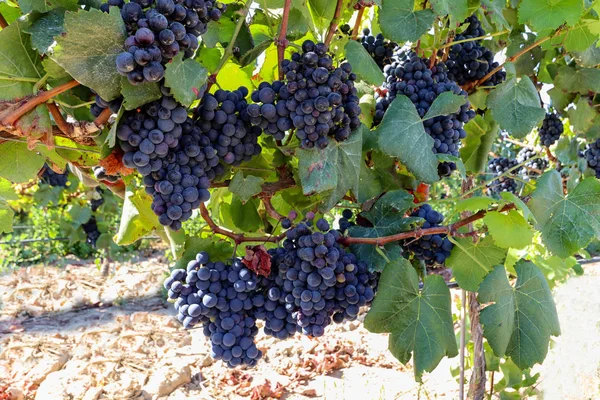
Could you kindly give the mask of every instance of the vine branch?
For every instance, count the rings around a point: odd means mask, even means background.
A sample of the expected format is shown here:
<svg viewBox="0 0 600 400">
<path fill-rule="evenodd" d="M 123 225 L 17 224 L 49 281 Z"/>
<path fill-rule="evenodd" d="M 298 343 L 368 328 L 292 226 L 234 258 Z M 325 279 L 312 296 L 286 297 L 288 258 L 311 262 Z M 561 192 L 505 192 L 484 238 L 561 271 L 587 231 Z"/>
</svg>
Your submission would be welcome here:
<svg viewBox="0 0 600 400">
<path fill-rule="evenodd" d="M 352 40 L 356 40 L 358 35 L 358 31 L 359 31 L 361 25 L 365 7 L 361 7 L 358 11 L 357 17 L 351 34 L 351 38 Z"/>
<path fill-rule="evenodd" d="M 338 26 L 339 20 L 341 16 L 343 4 L 343 0 L 337 0 L 336 8 L 335 11 L 334 16 L 329 26 L 325 41 L 325 45 L 329 46 L 333 37 Z"/>
<path fill-rule="evenodd" d="M 2 28 L 6 28 L 8 25 L 8 23 L 1 13 L 0 14 L 0 27 Z"/>
<path fill-rule="evenodd" d="M 65 120 L 62 114 L 57 106 L 54 102 L 48 102 L 46 105 L 56 124 L 59 129 L 63 134 L 68 135 L 70 130 L 70 126 Z"/>
<path fill-rule="evenodd" d="M 283 71 L 281 65 L 284 59 L 285 51 L 288 44 L 287 37 L 287 32 L 289 16 L 290 11 L 291 7 L 291 0 L 285 0 L 283 12 L 282 21 L 278 37 L 276 41 L 278 58 L 278 67 L 279 79 L 282 80 L 284 79 Z"/>
<path fill-rule="evenodd" d="M 272 204 L 271 200 L 271 196 L 269 195 L 263 194 L 265 195 L 259 196 L 262 201 L 269 216 L 279 221 L 285 218 L 285 217 L 278 212 L 277 211 Z"/>
</svg>

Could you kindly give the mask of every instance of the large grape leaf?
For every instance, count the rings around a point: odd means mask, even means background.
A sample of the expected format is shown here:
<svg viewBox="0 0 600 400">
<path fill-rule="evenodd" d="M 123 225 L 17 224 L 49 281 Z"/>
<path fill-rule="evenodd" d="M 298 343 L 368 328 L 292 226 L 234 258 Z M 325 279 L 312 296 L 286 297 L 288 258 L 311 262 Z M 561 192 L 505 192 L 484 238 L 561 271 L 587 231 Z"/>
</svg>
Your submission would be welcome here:
<svg viewBox="0 0 600 400">
<path fill-rule="evenodd" d="M 455 113 L 459 110 L 461 106 L 465 104 L 467 100 L 464 96 L 458 95 L 448 91 L 449 92 L 444 92 L 437 96 L 431 105 L 429 109 L 423 118 L 423 121 L 439 116 L 445 115 L 449 115 Z"/>
<path fill-rule="evenodd" d="M 487 163 L 489 151 L 497 136 L 499 130 L 498 125 L 491 117 L 491 113 L 487 112 L 484 118 L 478 115 L 464 126 L 467 136 L 464 141 L 464 143 L 460 150 L 460 154 L 466 169 L 471 172 L 479 173 L 485 170 Z"/>
<path fill-rule="evenodd" d="M 353 67 L 353 72 L 361 79 L 368 83 L 379 86 L 383 83 L 385 79 L 382 72 L 374 60 L 359 42 L 354 40 L 349 40 L 345 47 L 345 54 L 348 61 Z"/>
<path fill-rule="evenodd" d="M 350 190 L 357 196 L 360 171 L 360 164 L 362 160 L 362 126 L 354 131 L 346 141 L 342 142 L 331 140 L 328 146 L 324 149 L 297 150 L 296 154 L 298 158 L 300 179 L 304 194 L 309 195 L 332 190 L 324 204 L 324 209 L 330 209 Z"/>
<path fill-rule="evenodd" d="M 518 13 L 519 23 L 525 23 L 530 22 L 535 31 L 540 31 L 554 29 L 565 23 L 573 25 L 578 21 L 582 11 L 582 2 L 578 0 L 562 0 L 558 1 L 552 0 L 523 0 L 520 4 Z"/>
<path fill-rule="evenodd" d="M 35 177 L 44 164 L 44 158 L 36 153 L 29 150 L 26 143 L 21 142 L 8 141 L 0 144 L 0 176 L 5 178 L 15 183 L 20 183 L 25 182 Z"/>
<path fill-rule="evenodd" d="M 469 14 L 468 4 L 467 0 L 432 0 L 431 4 L 434 11 L 437 15 L 442 17 L 447 15 L 451 17 L 454 21 L 462 22 Z"/>
<path fill-rule="evenodd" d="M 541 107 L 539 96 L 535 87 L 529 77 L 523 76 L 519 80 L 514 76 L 498 86 L 490 93 L 487 103 L 495 119 L 501 128 L 506 130 L 516 137 L 521 138 L 527 135 L 545 116 L 545 110 Z"/>
<path fill-rule="evenodd" d="M 588 27 L 593 20 L 588 20 L 584 19 L 577 24 L 577 25 L 558 37 L 557 40 L 564 45 L 565 49 L 571 52 L 579 52 L 584 51 L 592 45 L 599 37 L 591 32 Z"/>
<path fill-rule="evenodd" d="M 558 317 L 552 295 L 544 276 L 535 264 L 522 260 L 515 265 L 517 280 L 515 286 L 511 286 L 507 278 L 506 272 L 503 266 L 496 266 L 480 285 L 478 293 L 478 301 L 483 304 L 493 302 L 481 311 L 480 319 L 484 330 L 484 335 L 497 357 L 510 357 L 515 364 L 522 369 L 531 367 L 536 363 L 541 363 L 547 354 L 550 336 L 558 336 L 560 332 Z"/>
<path fill-rule="evenodd" d="M 132 110 L 150 102 L 155 101 L 161 98 L 162 94 L 158 83 L 148 82 L 135 86 L 130 83 L 126 77 L 122 77 L 121 82 L 122 88 L 121 92 L 123 96 L 123 107 L 127 110 Z"/>
<path fill-rule="evenodd" d="M 124 22 L 117 7 L 111 7 L 110 13 L 105 13 L 94 9 L 87 11 L 69 12 L 65 13 L 64 29 L 65 33 L 56 38 L 57 44 L 51 57 L 69 73 L 77 81 L 92 89 L 107 101 L 112 100 L 120 95 L 120 89 L 121 75 L 116 71 L 116 56 L 123 51 L 123 44 L 126 38 Z"/>
<path fill-rule="evenodd" d="M 429 30 L 435 18 L 433 11 L 429 9 L 414 11 L 414 0 L 382 0 L 382 6 L 379 11 L 379 23 L 382 31 L 385 37 L 400 42 L 410 41 L 414 42 Z"/>
<path fill-rule="evenodd" d="M 594 123 L 594 119 L 598 114 L 595 109 L 591 106 L 588 98 L 581 97 L 578 101 L 574 108 L 569 108 L 568 112 L 569 120 L 575 133 L 587 133 Z"/>
<path fill-rule="evenodd" d="M 189 107 L 196 98 L 201 87 L 206 81 L 208 76 L 207 71 L 202 65 L 192 59 L 183 60 L 183 53 L 181 52 L 166 66 L 165 77 L 165 86 L 169 87 L 174 98 L 180 103 Z"/>
<path fill-rule="evenodd" d="M 64 10 L 59 10 L 43 15 L 38 19 L 34 21 L 26 31 L 31 34 L 31 38 L 32 48 L 37 50 L 41 55 L 45 55 L 55 40 L 54 38 L 64 32 L 63 26 L 64 22 Z"/>
<path fill-rule="evenodd" d="M 330 23 L 333 18 L 336 6 L 336 2 L 328 0 L 307 0 L 306 3 L 312 17 L 312 20 L 317 29 L 324 29 L 328 27 Z"/>
<path fill-rule="evenodd" d="M 524 217 L 515 210 L 512 210 L 507 213 L 501 213 L 497 211 L 488 212 L 482 220 L 486 225 L 490 234 L 493 238 L 495 243 L 500 247 L 507 248 L 515 248 L 519 249 L 531 244 L 533 237 L 533 231 L 531 227 L 527 222 Z"/>
<path fill-rule="evenodd" d="M 238 171 L 234 176 L 229 186 L 229 189 L 232 193 L 237 195 L 242 202 L 245 203 L 256 194 L 260 193 L 262 189 L 261 186 L 264 181 L 262 178 L 251 175 L 244 177 L 243 171 Z"/>
<path fill-rule="evenodd" d="M 556 87 L 560 88 L 564 91 L 569 92 L 577 92 L 585 96 L 590 91 L 595 92 L 600 92 L 600 70 L 595 68 L 577 68 L 569 66 L 562 66 L 558 71 L 555 81 Z"/>
<path fill-rule="evenodd" d="M 61 8 L 69 10 L 76 10 L 78 2 L 77 0 L 18 0 L 19 6 L 24 13 L 28 13 L 32 11 L 37 11 L 43 13 L 47 12 L 54 9 Z"/>
<path fill-rule="evenodd" d="M 217 236 L 210 233 L 203 233 L 194 237 L 186 236 L 183 254 L 178 260 L 174 268 L 186 268 L 188 262 L 195 258 L 198 253 L 202 251 L 209 252 L 211 261 L 225 261 L 231 258 L 233 251 L 233 247 L 230 241 L 221 239 Z"/>
<path fill-rule="evenodd" d="M 475 292 L 481 282 L 494 265 L 501 263 L 504 259 L 507 251 L 495 245 L 491 236 L 488 236 L 476 243 L 470 238 L 463 238 L 451 239 L 455 245 L 450 256 L 446 261 L 446 265 L 451 268 L 454 276 L 457 282 L 462 289 Z"/>
<path fill-rule="evenodd" d="M 551 252 L 563 258 L 571 255 L 588 244 L 591 239 L 600 236 L 600 182 L 594 178 L 589 178 L 582 181 L 565 197 L 563 191 L 561 176 L 559 172 L 554 169 L 545 173 L 539 178 L 529 206 L 538 222 L 537 227 L 541 232 L 542 240 Z"/>
<path fill-rule="evenodd" d="M 13 223 L 14 212 L 10 206 L 4 202 L 0 202 L 0 233 L 8 233 L 13 231 L 12 227 Z"/>
<path fill-rule="evenodd" d="M 153 198 L 143 190 L 137 189 L 133 186 L 128 186 L 126 190 L 125 198 L 122 210 L 121 219 L 118 231 L 114 238 L 116 245 L 127 245 L 135 242 L 155 229 L 159 230 L 162 229 L 157 217 L 153 212 L 150 206 Z"/>
<path fill-rule="evenodd" d="M 389 350 L 401 363 L 407 363 L 411 358 L 412 352 L 415 376 L 418 381 L 423 372 L 433 370 L 444 356 L 453 357 L 458 353 L 452 320 L 450 292 L 441 276 L 432 274 L 424 279 L 423 290 L 419 291 L 419 281 L 416 271 L 405 258 L 398 258 L 384 270 L 380 279 L 378 292 L 371 308 L 364 321 L 365 328 L 374 333 L 390 332 Z"/>
<path fill-rule="evenodd" d="M 412 101 L 404 95 L 396 97 L 386 112 L 383 120 L 374 133 L 378 136 L 380 149 L 392 157 L 396 157 L 420 180 L 427 183 L 431 183 L 439 180 L 437 169 L 438 161 L 432 150 L 434 142 L 430 135 L 425 132 L 422 121 Z"/>
</svg>

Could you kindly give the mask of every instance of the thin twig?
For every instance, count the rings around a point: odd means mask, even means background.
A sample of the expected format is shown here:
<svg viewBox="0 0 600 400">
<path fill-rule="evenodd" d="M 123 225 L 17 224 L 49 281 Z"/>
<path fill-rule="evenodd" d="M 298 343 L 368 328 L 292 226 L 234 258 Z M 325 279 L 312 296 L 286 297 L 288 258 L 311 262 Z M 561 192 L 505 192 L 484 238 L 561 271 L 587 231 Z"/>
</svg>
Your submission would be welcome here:
<svg viewBox="0 0 600 400">
<path fill-rule="evenodd" d="M 324 43 L 328 46 L 333 38 L 336 30 L 337 30 L 338 24 L 341 16 L 343 5 L 344 0 L 337 0 L 337 2 L 335 12 L 332 20 L 329 26 L 325 41 Z"/>
<path fill-rule="evenodd" d="M 526 148 L 531 150 L 538 151 L 535 146 L 527 144 L 511 138 L 507 137 L 506 137 L 502 139 L 502 140 L 516 145 L 523 148 Z"/>
<path fill-rule="evenodd" d="M 6 28 L 8 25 L 8 23 L 4 17 L 3 17 L 1 13 L 0 14 L 0 27 L 2 28 Z"/>
<path fill-rule="evenodd" d="M 468 42 L 474 41 L 483 40 L 497 36 L 498 36 L 511 32 L 508 30 L 502 30 L 504 31 L 497 32 L 495 33 L 482 36 L 465 39 L 449 42 L 441 46 L 440 49 L 443 49 L 448 47 L 452 47 L 453 45 Z"/>
<path fill-rule="evenodd" d="M 558 162 L 558 159 L 554 156 L 548 146 L 544 149 L 546 150 L 546 154 L 551 162 L 555 163 Z"/>
<path fill-rule="evenodd" d="M 280 220 L 284 219 L 285 217 L 278 212 L 277 211 L 274 207 L 271 202 L 271 196 L 266 194 L 261 196 L 260 197 L 264 205 L 267 212 L 273 219 Z"/>
<path fill-rule="evenodd" d="M 358 31 L 359 31 L 361 25 L 365 7 L 361 7 L 358 11 L 358 12 L 354 26 L 352 31 L 351 38 L 352 40 L 356 40 L 358 35 Z"/>
<path fill-rule="evenodd" d="M 65 120 L 63 116 L 57 106 L 54 102 L 47 102 L 46 105 L 56 124 L 62 133 L 66 135 L 70 135 L 70 126 Z"/>
<path fill-rule="evenodd" d="M 281 64 L 284 60 L 285 50 L 288 44 L 287 37 L 287 32 L 289 16 L 290 11 L 291 7 L 291 0 L 285 0 L 283 12 L 282 21 L 279 33 L 277 40 L 278 67 L 279 79 L 283 80 L 284 76 Z"/>
<path fill-rule="evenodd" d="M 94 123 L 97 127 L 101 127 L 105 125 L 108 121 L 111 115 L 113 114 L 109 107 L 107 108 L 102 111 L 94 121 Z"/>
</svg>

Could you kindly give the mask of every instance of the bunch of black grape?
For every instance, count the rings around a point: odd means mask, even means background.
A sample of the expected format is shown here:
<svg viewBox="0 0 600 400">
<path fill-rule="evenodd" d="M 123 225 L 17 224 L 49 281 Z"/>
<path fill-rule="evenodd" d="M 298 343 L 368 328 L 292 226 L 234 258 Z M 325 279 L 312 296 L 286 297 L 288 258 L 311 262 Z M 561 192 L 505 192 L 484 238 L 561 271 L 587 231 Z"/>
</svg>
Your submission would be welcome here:
<svg viewBox="0 0 600 400">
<path fill-rule="evenodd" d="M 117 182 L 119 180 L 119 176 L 113 175 L 108 175 L 106 172 L 105 168 L 101 166 L 97 166 L 92 168 L 94 175 L 95 178 L 100 181 L 101 180 L 113 183 Z"/>
<path fill-rule="evenodd" d="M 244 267 L 239 259 L 234 259 L 229 265 L 222 262 L 210 262 L 207 252 L 200 252 L 187 266 L 187 270 L 175 269 L 163 284 L 168 291 L 168 297 L 174 300 L 178 318 L 186 329 L 202 323 L 204 335 L 209 338 L 212 346 L 211 354 L 213 358 L 225 361 L 231 367 L 242 365 L 254 366 L 263 354 L 257 349 L 254 339 L 257 333 L 255 309 L 264 304 L 264 298 L 257 289 L 261 287 L 261 277 Z"/>
<path fill-rule="evenodd" d="M 259 154 L 262 150 L 258 142 L 258 138 L 262 132 L 260 127 L 252 126 L 249 114 L 249 106 L 245 98 L 248 94 L 248 89 L 243 86 L 234 91 L 217 90 L 214 95 L 208 93 L 203 96 L 197 111 L 198 118 L 195 123 L 201 134 L 200 144 L 203 148 L 213 149 L 220 160 L 229 165 L 238 165 L 245 161 L 249 161 L 254 156 Z"/>
<path fill-rule="evenodd" d="M 351 227 L 355 225 L 355 224 L 353 220 L 354 216 L 352 210 L 348 209 L 344 209 L 342 212 L 342 218 L 338 221 L 339 227 L 340 232 L 344 233 Z"/>
<path fill-rule="evenodd" d="M 350 135 L 351 131 L 359 127 L 361 110 L 354 83 L 356 77 L 349 63 L 342 63 L 339 68 L 334 67 L 332 57 L 327 53 L 328 47 L 324 44 L 306 40 L 302 46 L 302 53 L 294 53 L 290 60 L 284 60 L 281 66 L 285 76 L 285 82 L 276 81 L 272 84 L 263 82 L 252 95 L 252 100 L 257 104 L 251 104 L 248 108 L 252 123 L 279 140 L 284 137 L 287 130 L 295 129 L 302 148 L 326 148 L 331 137 L 338 141 L 345 141 Z"/>
<path fill-rule="evenodd" d="M 86 242 L 92 246 L 92 247 L 96 247 L 96 242 L 100 235 L 100 230 L 99 232 L 96 219 L 93 215 L 86 223 L 82 224 L 83 229 L 86 234 Z"/>
<path fill-rule="evenodd" d="M 120 0 L 110 0 L 100 8 L 108 12 L 108 6 L 113 5 L 121 7 L 121 14 L 130 35 L 126 40 L 124 45 L 126 51 L 118 55 L 116 61 L 118 72 L 127 77 L 131 84 L 136 85 L 146 81 L 155 83 L 164 77 L 164 65 L 177 55 L 180 51 L 184 51 L 185 57 L 191 57 L 198 47 L 198 37 L 206 32 L 209 20 L 218 21 L 227 8 L 223 3 L 201 0 L 157 0 L 156 5 L 153 0 L 138 0 L 125 4 Z"/>
<path fill-rule="evenodd" d="M 600 139 L 597 139 L 594 143 L 588 144 L 582 154 L 583 158 L 585 158 L 589 167 L 595 171 L 595 176 L 600 179 Z"/>
<path fill-rule="evenodd" d="M 523 148 L 517 155 L 516 160 L 516 164 L 520 164 L 528 160 L 520 170 L 522 171 L 525 179 L 534 178 L 538 177 L 545 171 L 549 164 L 545 158 L 539 156 L 537 152 L 531 149 L 527 148 Z"/>
<path fill-rule="evenodd" d="M 356 258 L 354 254 L 345 251 L 336 241 L 341 235 L 340 231 L 330 229 L 329 223 L 323 219 L 318 220 L 314 225 L 309 212 L 306 220 L 289 229 L 282 247 L 270 251 L 277 275 L 272 280 L 272 285 L 268 293 L 269 299 L 282 305 L 287 313 L 273 316 L 282 321 L 276 326 L 286 330 L 283 336 L 289 335 L 293 325 L 288 326 L 289 321 L 295 321 L 303 334 L 318 337 L 324 334 L 325 327 L 333 321 L 339 323 L 345 320 L 352 320 L 356 318 L 360 307 L 370 303 L 373 299 L 377 283 L 377 275 L 369 272 L 366 264 Z M 279 336 L 278 330 L 271 328 L 275 336 Z"/>
<path fill-rule="evenodd" d="M 43 168 L 43 172 L 41 178 L 42 183 L 48 184 L 52 187 L 66 187 L 68 180 L 68 170 L 61 174 L 54 172 L 46 163 Z"/>
<path fill-rule="evenodd" d="M 430 69 L 428 59 L 422 59 L 413 51 L 407 60 L 401 61 L 397 60 L 385 68 L 386 80 L 384 87 L 384 95 L 377 95 L 376 111 L 373 122 L 375 126 L 380 123 L 387 109 L 397 95 L 405 95 L 412 101 L 421 117 L 425 116 L 431 105 L 438 96 L 445 92 L 450 92 L 467 98 L 467 93 L 449 78 L 444 63 L 439 63 Z M 467 101 L 456 113 L 434 117 L 424 121 L 425 130 L 434 140 L 433 151 L 435 153 L 459 156 L 459 148 L 461 139 L 467 137 L 463 125 L 474 117 L 476 112 L 469 109 L 471 103 Z M 445 162 L 438 165 L 438 172 L 440 176 L 449 176 L 456 167 L 454 163 Z"/>
<path fill-rule="evenodd" d="M 101 187 L 96 187 L 92 198 L 90 202 L 90 204 L 92 211 L 93 212 L 97 211 L 100 206 L 104 203 L 104 199 L 103 195 L 104 191 Z"/>
<path fill-rule="evenodd" d="M 122 104 L 123 96 L 109 102 L 102 99 L 100 96 L 96 95 L 95 98 L 95 103 L 91 105 L 90 110 L 91 114 L 95 117 L 98 117 L 105 109 L 110 108 L 111 112 L 117 114 Z"/>
<path fill-rule="evenodd" d="M 521 168 L 516 168 L 509 173 L 509 176 L 503 176 L 498 178 L 488 185 L 488 190 L 493 194 L 497 194 L 501 192 L 509 192 L 516 193 L 518 189 L 518 185 L 516 180 L 510 177 L 510 175 L 516 176 L 519 172 Z M 488 164 L 488 169 L 493 175 L 498 176 L 513 168 L 520 163 L 515 160 L 511 160 L 504 157 L 499 157 L 497 158 L 493 158 Z"/>
<path fill-rule="evenodd" d="M 368 28 L 364 28 L 363 31 L 363 36 L 359 39 L 364 48 L 371 56 L 380 68 L 383 69 L 387 65 L 391 64 L 393 60 L 394 52 L 398 46 L 397 43 L 388 40 L 380 33 L 375 36 L 373 36 Z"/>
<path fill-rule="evenodd" d="M 449 240 L 445 234 L 436 234 L 434 235 L 425 235 L 417 239 L 407 239 L 404 243 L 404 247 L 418 259 L 424 261 L 426 265 L 430 266 L 439 265 L 443 265 L 445 261 L 450 255 L 453 245 Z M 444 220 L 444 216 L 440 213 L 436 211 L 428 204 L 424 204 L 412 213 L 411 216 L 426 219 L 421 228 L 432 228 L 440 226 Z"/>
<path fill-rule="evenodd" d="M 484 77 L 492 70 L 499 66 L 498 62 L 493 61 L 494 55 L 491 51 L 482 45 L 482 40 L 473 40 L 468 42 L 454 44 L 450 49 L 446 65 L 448 68 L 448 75 L 450 79 L 455 81 L 460 85 L 480 80 Z M 472 15 L 466 19 L 464 23 L 469 23 L 468 28 L 461 34 L 456 36 L 455 41 L 467 40 L 479 37 L 484 36 L 485 32 L 476 16 Z M 500 69 L 484 82 L 483 85 L 488 86 L 494 86 L 502 82 L 506 79 L 506 72 Z"/>
<path fill-rule="evenodd" d="M 340 24 L 339 30 L 342 34 L 343 35 L 350 36 L 352 32 L 351 33 L 352 29 L 349 24 L 342 24 L 341 26 Z"/>
<path fill-rule="evenodd" d="M 562 122 L 557 114 L 547 113 L 543 121 L 542 126 L 539 130 L 540 141 L 542 145 L 548 147 L 555 143 L 559 139 L 561 135 L 564 131 L 564 127 Z"/>
</svg>

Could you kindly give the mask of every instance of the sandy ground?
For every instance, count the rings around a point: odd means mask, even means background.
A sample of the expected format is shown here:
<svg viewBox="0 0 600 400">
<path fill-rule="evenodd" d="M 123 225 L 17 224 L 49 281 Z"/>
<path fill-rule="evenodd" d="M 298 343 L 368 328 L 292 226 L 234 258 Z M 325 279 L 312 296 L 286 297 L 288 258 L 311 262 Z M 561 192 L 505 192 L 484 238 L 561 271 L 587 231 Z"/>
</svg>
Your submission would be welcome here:
<svg viewBox="0 0 600 400">
<path fill-rule="evenodd" d="M 255 369 L 230 369 L 210 358 L 208 341 L 199 330 L 185 331 L 174 318 L 174 309 L 163 301 L 160 292 L 166 262 L 160 255 L 117 265 L 107 279 L 102 278 L 94 264 L 68 266 L 64 268 L 42 267 L 24 268 L 0 278 L 0 400 L 11 399 L 61 400 L 66 399 L 167 399 L 171 400 L 216 399 L 348 399 L 456 399 L 458 385 L 449 368 L 458 366 L 458 358 L 443 361 L 433 373 L 424 376 L 423 384 L 415 384 L 412 367 L 400 365 L 387 351 L 387 336 L 369 333 L 356 321 L 329 327 L 324 337 L 318 340 L 300 336 L 282 342 L 259 334 L 258 345 L 266 355 Z M 539 386 L 543 399 L 600 399 L 600 297 L 600 267 L 586 266 L 587 276 L 572 279 L 555 291 L 564 336 L 554 341 L 546 363 L 538 369 L 543 377 Z"/>
</svg>

